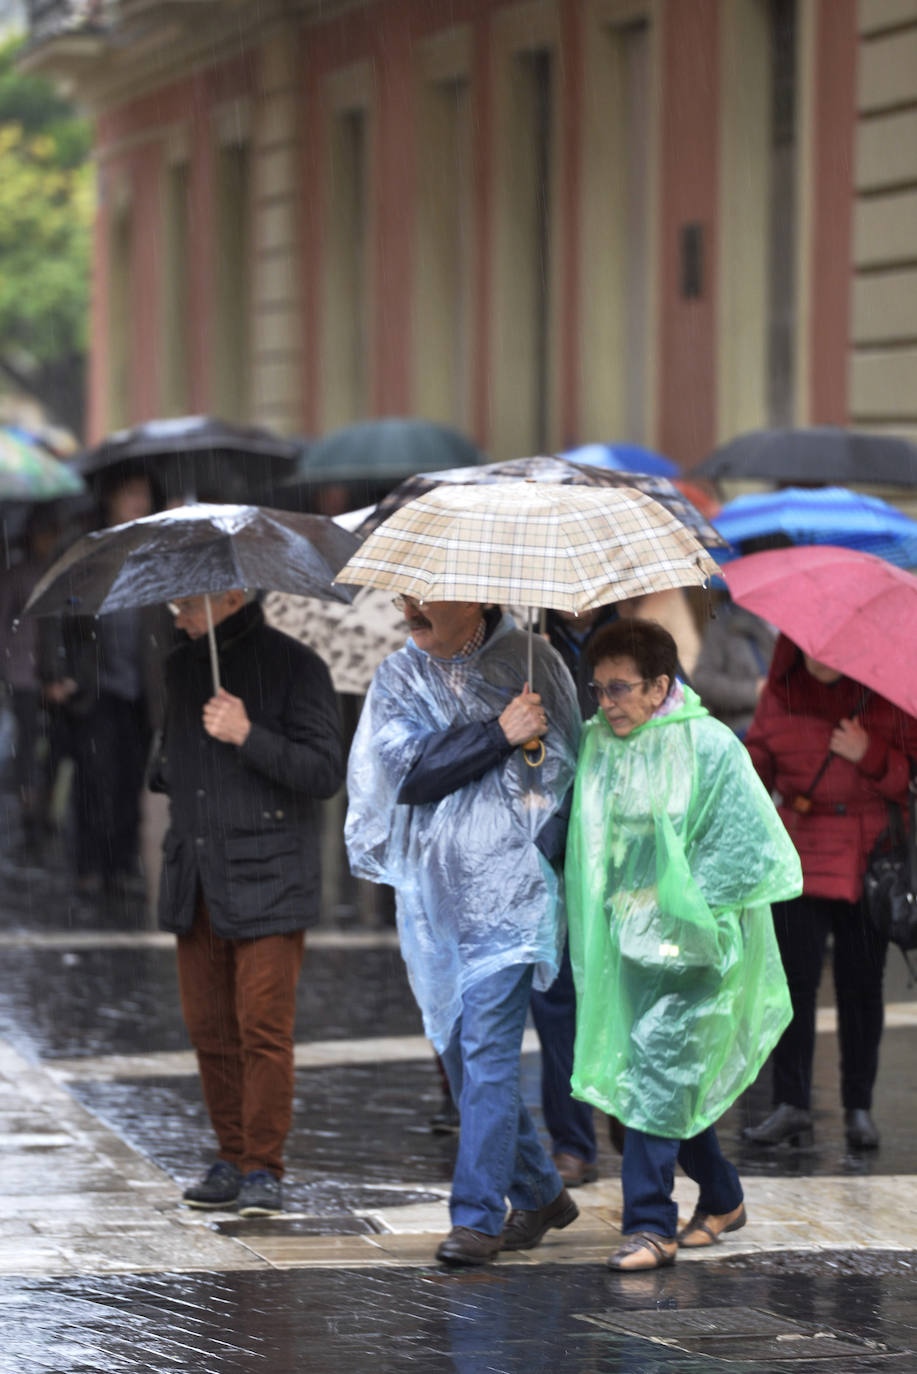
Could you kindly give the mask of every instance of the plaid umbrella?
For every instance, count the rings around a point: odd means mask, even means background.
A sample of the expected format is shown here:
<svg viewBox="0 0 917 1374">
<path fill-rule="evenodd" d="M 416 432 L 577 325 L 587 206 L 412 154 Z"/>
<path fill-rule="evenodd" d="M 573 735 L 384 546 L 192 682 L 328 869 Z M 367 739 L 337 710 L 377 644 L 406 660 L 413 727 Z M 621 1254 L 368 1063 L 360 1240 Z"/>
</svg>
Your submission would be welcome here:
<svg viewBox="0 0 917 1374">
<path fill-rule="evenodd" d="M 556 457 L 537 456 L 472 467 L 464 467 L 432 472 L 419 472 L 403 481 L 379 502 L 373 511 L 354 532 L 363 540 L 396 510 L 434 488 L 447 483 L 470 485 L 504 483 L 510 480 L 594 487 L 602 489 L 626 487 L 650 497 L 664 507 L 692 532 L 703 545 L 710 548 L 725 546 L 725 541 L 689 499 L 668 478 L 609 469 Z"/>
<path fill-rule="evenodd" d="M 79 476 L 48 453 L 40 444 L 31 442 L 7 428 L 0 428 L 0 501 L 43 501 L 81 493 L 85 490 L 85 485 Z"/>
<path fill-rule="evenodd" d="M 643 492 L 619 487 L 608 490 L 534 482 L 513 482 L 472 487 L 442 486 L 400 508 L 370 536 L 340 571 L 338 581 L 385 588 L 424 600 L 462 600 L 511 603 L 577 612 L 654 591 L 704 583 L 718 567 L 681 522 Z"/>
</svg>

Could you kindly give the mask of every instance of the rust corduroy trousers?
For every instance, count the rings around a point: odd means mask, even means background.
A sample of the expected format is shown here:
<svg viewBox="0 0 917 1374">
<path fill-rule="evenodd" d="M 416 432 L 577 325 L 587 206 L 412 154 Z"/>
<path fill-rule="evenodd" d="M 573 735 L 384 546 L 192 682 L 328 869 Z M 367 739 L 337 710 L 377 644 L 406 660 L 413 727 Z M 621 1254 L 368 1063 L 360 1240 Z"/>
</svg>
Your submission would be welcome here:
<svg viewBox="0 0 917 1374">
<path fill-rule="evenodd" d="M 179 986 L 184 1018 L 197 1056 L 204 1099 L 218 1143 L 219 1155 L 245 1173 L 264 1168 L 280 1178 L 283 1174 L 283 1147 L 291 1123 L 294 1078 L 293 1043 L 296 985 L 304 951 L 304 931 L 249 939 L 224 939 L 213 934 L 206 906 L 200 894 L 192 931 L 177 940 Z"/>
</svg>

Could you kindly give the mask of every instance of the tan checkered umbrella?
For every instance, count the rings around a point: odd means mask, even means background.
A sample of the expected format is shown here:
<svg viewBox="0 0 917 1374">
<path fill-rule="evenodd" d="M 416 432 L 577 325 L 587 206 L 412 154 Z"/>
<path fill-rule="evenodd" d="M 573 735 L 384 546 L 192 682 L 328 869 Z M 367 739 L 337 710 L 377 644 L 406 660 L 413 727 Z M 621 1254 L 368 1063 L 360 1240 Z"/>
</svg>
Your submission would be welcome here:
<svg viewBox="0 0 917 1374">
<path fill-rule="evenodd" d="M 374 586 L 426 600 L 476 600 L 580 612 L 608 603 L 665 589 L 702 584 L 719 569 L 687 527 L 651 497 L 628 487 L 603 488 L 517 481 L 476 486 L 440 486 L 399 508 L 373 532 L 338 573 L 338 582 Z"/>
</svg>

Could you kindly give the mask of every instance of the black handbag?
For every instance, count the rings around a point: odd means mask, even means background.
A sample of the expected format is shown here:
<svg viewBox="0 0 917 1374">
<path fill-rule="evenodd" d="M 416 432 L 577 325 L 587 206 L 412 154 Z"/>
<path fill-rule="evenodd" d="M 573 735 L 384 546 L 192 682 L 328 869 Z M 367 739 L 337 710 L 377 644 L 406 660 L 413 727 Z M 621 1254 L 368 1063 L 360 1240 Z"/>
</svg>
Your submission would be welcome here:
<svg viewBox="0 0 917 1374">
<path fill-rule="evenodd" d="M 917 817 L 917 782 L 912 774 L 908 787 L 908 827 L 905 831 L 901 809 L 897 804 L 888 803 L 889 825 L 879 836 L 869 858 L 863 882 L 863 905 L 866 916 L 879 932 L 900 948 L 912 976 L 917 976 L 917 971 L 908 959 L 908 952 L 917 949 Z"/>
</svg>

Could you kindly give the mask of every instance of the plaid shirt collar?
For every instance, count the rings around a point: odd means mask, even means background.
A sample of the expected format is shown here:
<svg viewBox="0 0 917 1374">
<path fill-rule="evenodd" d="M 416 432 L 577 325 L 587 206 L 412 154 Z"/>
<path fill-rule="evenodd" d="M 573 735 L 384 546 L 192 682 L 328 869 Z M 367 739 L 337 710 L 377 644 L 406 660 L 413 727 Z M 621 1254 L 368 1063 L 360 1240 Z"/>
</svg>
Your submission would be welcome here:
<svg viewBox="0 0 917 1374">
<path fill-rule="evenodd" d="M 469 667 L 467 660 L 478 650 L 482 647 L 487 636 L 487 619 L 482 615 L 474 632 L 453 657 L 449 660 L 444 661 L 443 668 L 445 678 L 452 690 L 457 692 L 461 690 L 465 682 Z"/>
<path fill-rule="evenodd" d="M 486 635 L 486 620 L 482 614 L 474 632 L 471 636 L 453 657 L 453 659 L 463 659 L 470 656 L 483 646 Z"/>
</svg>

